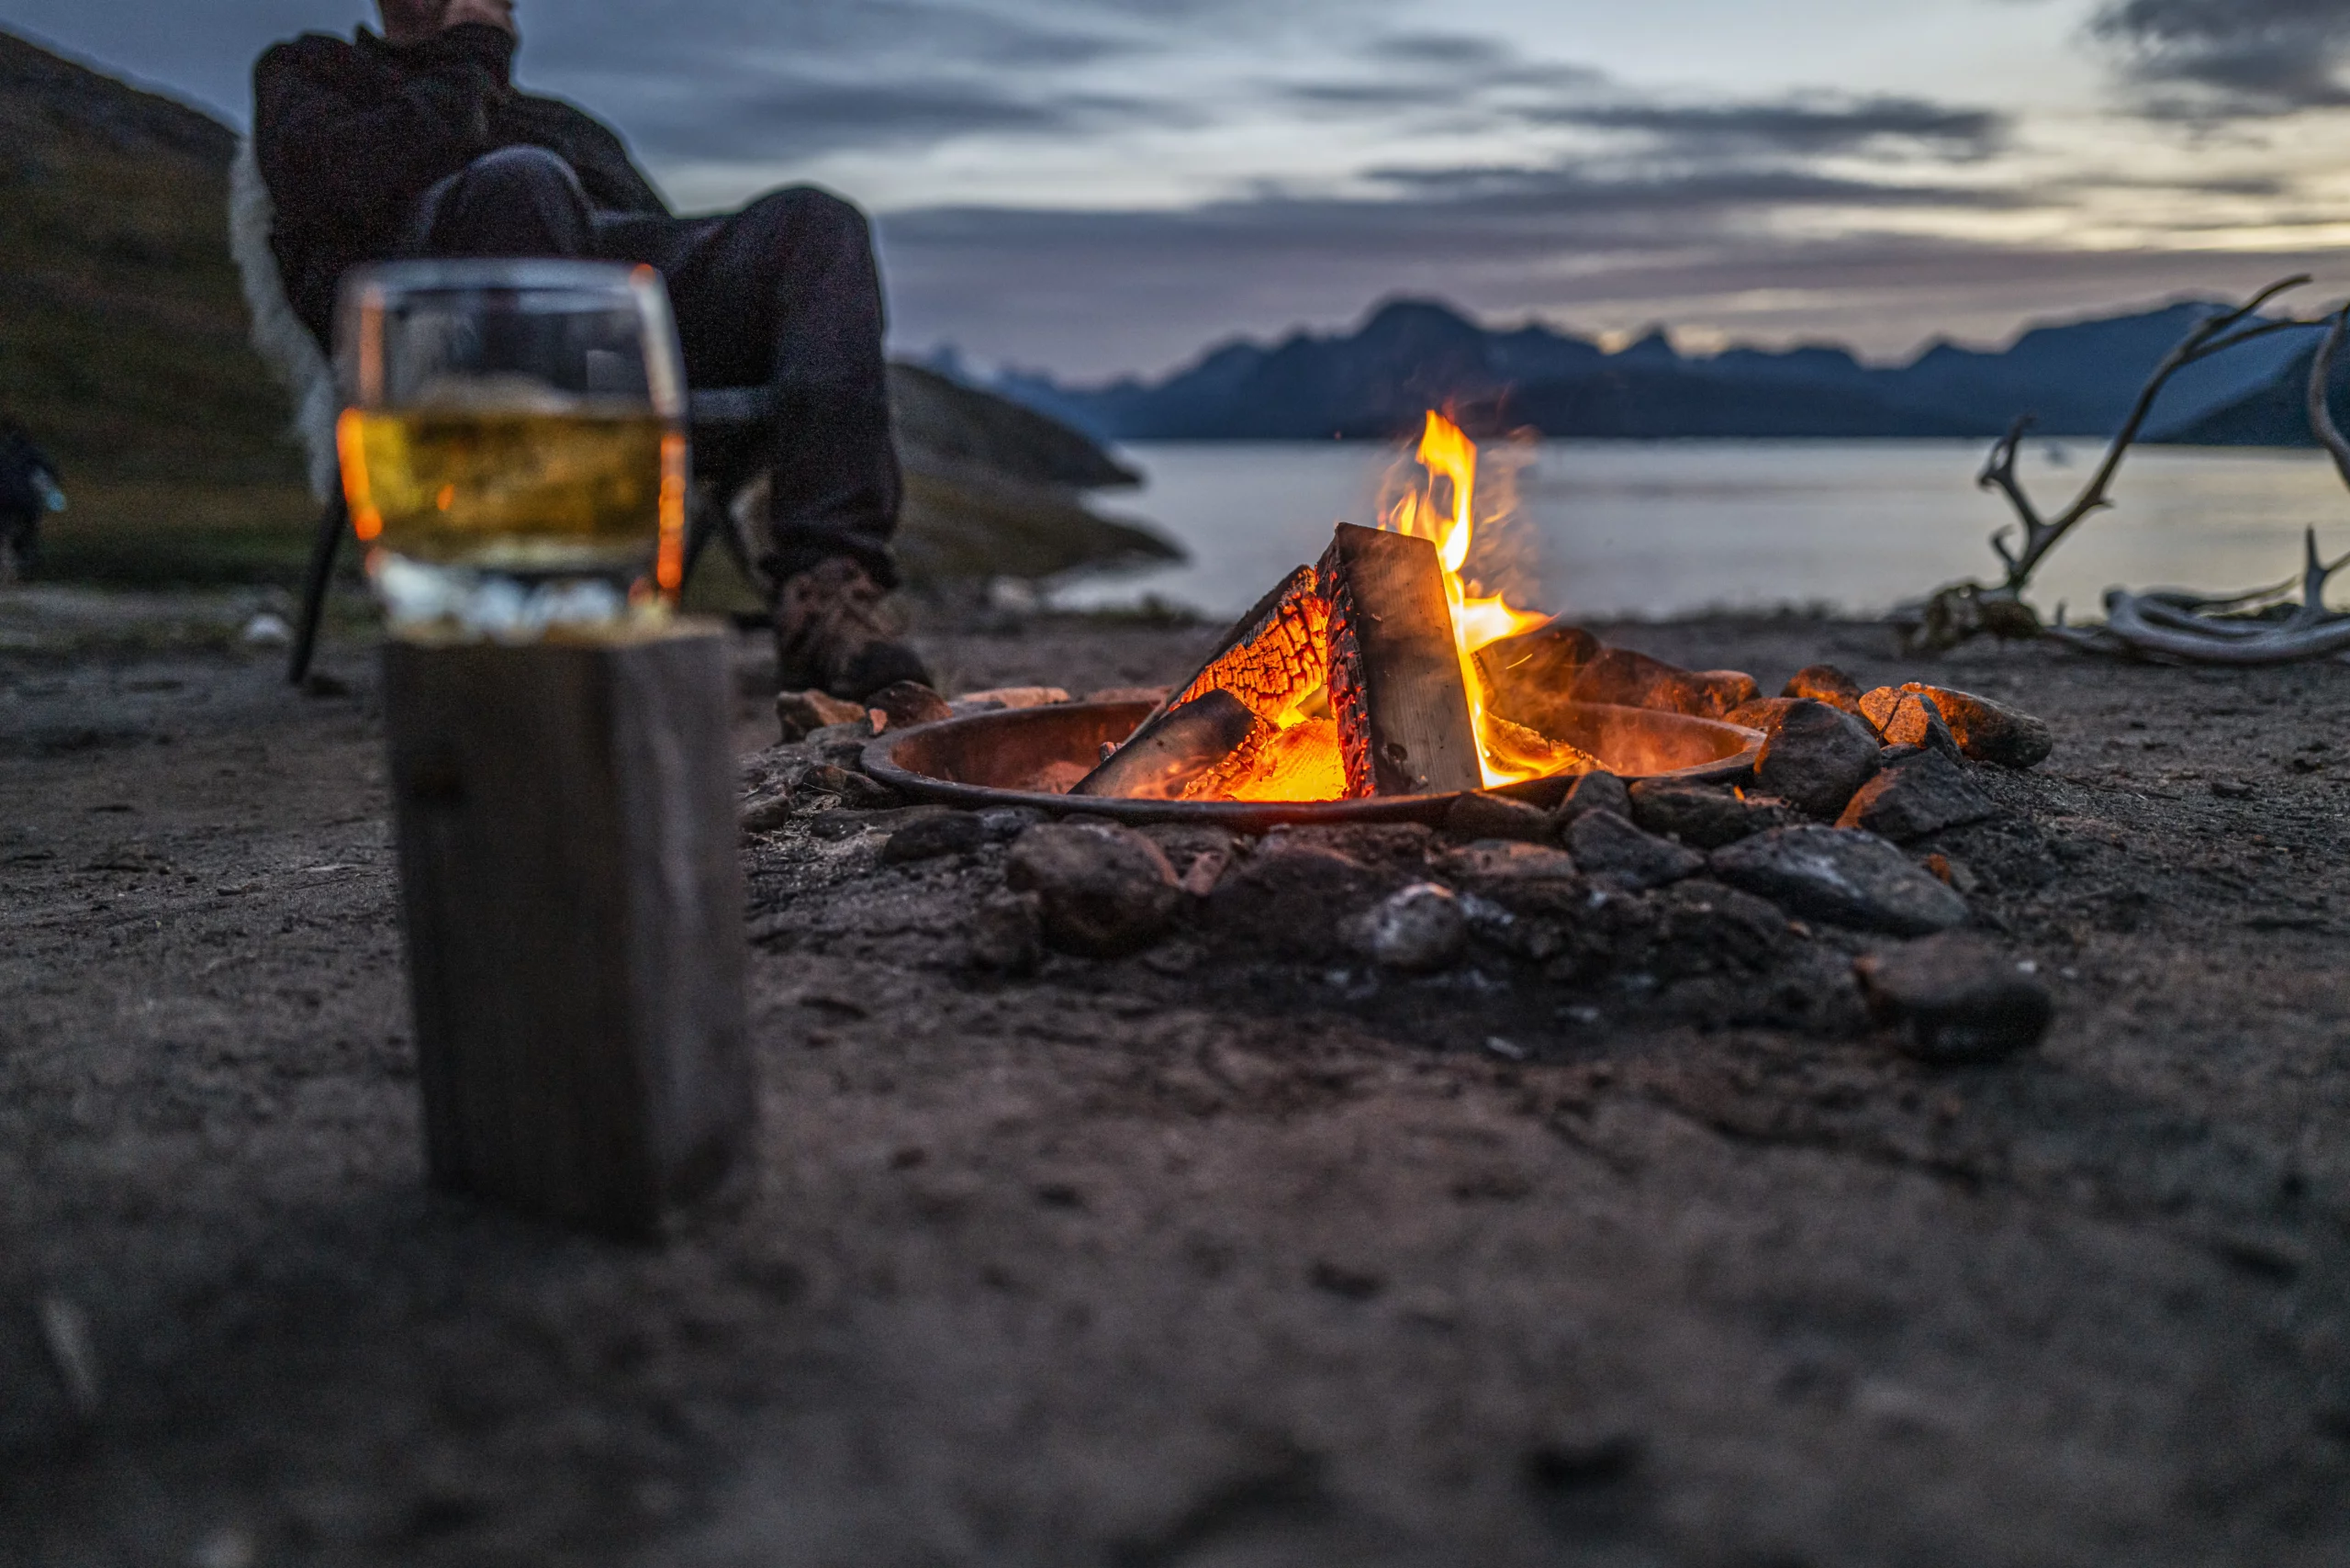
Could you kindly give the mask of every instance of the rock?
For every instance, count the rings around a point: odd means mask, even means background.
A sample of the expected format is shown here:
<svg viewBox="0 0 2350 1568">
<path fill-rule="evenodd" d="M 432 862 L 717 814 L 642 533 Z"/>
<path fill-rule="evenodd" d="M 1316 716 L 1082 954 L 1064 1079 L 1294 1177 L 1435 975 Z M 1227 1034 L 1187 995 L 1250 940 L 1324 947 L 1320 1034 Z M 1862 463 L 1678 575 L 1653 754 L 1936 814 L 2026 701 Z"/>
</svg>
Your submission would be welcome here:
<svg viewBox="0 0 2350 1568">
<path fill-rule="evenodd" d="M 741 813 L 739 823 L 743 831 L 752 833 L 768 833 L 778 831 L 787 824 L 793 813 L 793 797 L 789 788 L 755 797 L 746 804 Z"/>
<path fill-rule="evenodd" d="M 1936 751 L 1955 761 L 1963 754 L 1933 699 L 1920 693 L 1904 691 L 1882 721 L 1875 723 L 1886 746 L 1919 748 Z"/>
<path fill-rule="evenodd" d="M 821 761 L 845 769 L 856 769 L 861 763 L 866 747 L 875 736 L 869 720 L 861 714 L 855 722 L 831 725 L 810 733 L 800 744 L 805 751 Z"/>
<path fill-rule="evenodd" d="M 1906 843 L 1953 826 L 1982 821 L 1998 813 L 1999 807 L 1967 777 L 1962 766 L 1940 751 L 1923 749 L 1884 770 L 1861 788 L 1838 820 L 1838 827 L 1862 829 L 1897 843 Z"/>
<path fill-rule="evenodd" d="M 982 901 L 969 924 L 969 950 L 972 962 L 979 967 L 1013 975 L 1032 974 L 1043 960 L 1044 948 L 1041 897 L 1035 893 L 998 892 Z"/>
<path fill-rule="evenodd" d="M 1611 812 L 1628 821 L 1632 817 L 1632 811 L 1628 786 L 1619 777 L 1605 772 L 1590 772 L 1578 777 L 1553 813 L 1554 822 L 1561 832 L 1578 817 L 1595 811 Z"/>
<path fill-rule="evenodd" d="M 2053 1019 L 2053 1001 L 2046 988 L 1986 941 L 1970 934 L 1949 933 L 1856 959 L 1853 967 L 1872 1012 L 1881 1023 L 1900 1027 L 1904 1047 L 1911 1054 L 1936 1064 L 1995 1060 L 2037 1046 Z"/>
<path fill-rule="evenodd" d="M 1116 703 L 1147 702 L 1156 705 L 1165 702 L 1171 693 L 1171 688 L 1164 686 L 1147 687 L 1125 686 L 1102 689 L 1089 692 L 1083 700 L 1090 703 Z"/>
<path fill-rule="evenodd" d="M 783 743 L 798 742 L 826 727 L 862 721 L 867 711 L 861 705 L 832 697 L 820 689 L 779 692 L 775 704 Z"/>
<path fill-rule="evenodd" d="M 1612 812 L 1590 812 L 1575 820 L 1568 831 L 1568 846 L 1577 868 L 1587 876 L 1606 879 L 1626 889 L 1642 890 L 1663 886 L 1695 873 L 1706 864 L 1703 855 L 1645 832 Z"/>
<path fill-rule="evenodd" d="M 901 728 L 945 720 L 954 715 L 950 706 L 941 695 L 923 683 L 907 680 L 889 684 L 867 699 L 864 706 L 870 711 L 883 714 L 887 722 L 875 721 L 876 734 L 889 728 Z"/>
<path fill-rule="evenodd" d="M 1751 677 L 1736 671 L 1689 671 L 1625 648 L 1606 648 L 1579 671 L 1572 692 L 1572 700 L 1659 710 L 1718 719 L 1759 696 L 1759 688 Z"/>
<path fill-rule="evenodd" d="M 1692 877 L 1658 894 L 1654 905 L 1656 918 L 1647 961 L 1651 969 L 1676 977 L 1718 972 L 1760 972 L 1795 942 L 1786 915 L 1769 901 L 1709 879 Z"/>
<path fill-rule="evenodd" d="M 994 689 L 966 694 L 948 702 L 949 710 L 956 717 L 980 712 L 1024 709 L 1070 701 L 1070 694 L 1065 689 L 1053 687 L 1020 687 Z"/>
<path fill-rule="evenodd" d="M 991 842 L 1009 843 L 1029 828 L 1047 820 L 1046 812 L 1031 807 L 999 807 L 978 812 L 978 819 Z"/>
<path fill-rule="evenodd" d="M 1055 947 L 1090 957 L 1119 957 L 1147 947 L 1170 928 L 1183 900 L 1174 873 L 1160 848 L 1140 834 L 1121 827 L 1048 823 L 1028 829 L 1011 846 L 1006 882 L 1013 890 L 1038 894 L 1045 938 Z"/>
<path fill-rule="evenodd" d="M 1268 853 L 1305 845 L 1334 851 L 1370 868 L 1397 873 L 1397 881 L 1417 879 L 1437 835 L 1426 823 L 1351 823 L 1326 825 L 1281 825 L 1265 835 L 1261 846 Z"/>
<path fill-rule="evenodd" d="M 1631 818 L 1639 827 L 1699 849 L 1712 849 L 1772 828 L 1787 825 L 1795 820 L 1791 810 L 1777 800 L 1747 800 L 1731 790 L 1660 779 L 1643 781 L 1630 788 Z"/>
<path fill-rule="evenodd" d="M 1862 713 L 1879 726 L 1888 721 L 1902 694 L 1919 694 L 1932 699 L 1962 753 L 1970 759 L 2019 769 L 2035 767 L 2053 750 L 2053 734 L 2043 721 L 1986 697 L 1912 681 L 1898 689 L 1878 688 L 1862 698 Z"/>
<path fill-rule="evenodd" d="M 1783 798 L 1808 815 L 1831 820 L 1840 814 L 1857 789 L 1877 769 L 1880 742 L 1861 721 L 1820 701 L 1797 699 L 1765 741 L 1754 770 L 1755 782 L 1764 792 Z"/>
<path fill-rule="evenodd" d="M 1807 824 L 1766 832 L 1714 852 L 1711 865 L 1718 880 L 1773 902 L 1790 913 L 1848 927 L 1902 935 L 1923 935 L 1962 924 L 1969 915 L 1964 899 L 1882 838 L 1858 831 Z"/>
<path fill-rule="evenodd" d="M 822 764 L 810 769 L 801 777 L 801 788 L 807 791 L 834 795 L 843 805 L 854 810 L 883 809 L 897 804 L 900 799 L 892 790 L 867 776 L 831 764 Z"/>
<path fill-rule="evenodd" d="M 1538 844 L 1551 841 L 1556 827 L 1550 813 L 1522 801 L 1488 792 L 1472 792 L 1460 796 L 1447 812 L 1443 833 L 1455 840 L 1514 840 Z"/>
<path fill-rule="evenodd" d="M 1209 927 L 1220 938 L 1251 955 L 1316 959 L 1343 954 L 1348 923 L 1394 887 L 1396 882 L 1353 857 L 1311 844 L 1281 844 L 1270 837 L 1257 854 L 1225 873 L 1203 906 Z"/>
<path fill-rule="evenodd" d="M 1785 714 L 1805 699 L 1782 698 L 1758 699 L 1740 706 L 1724 716 L 1725 722 L 1762 732 L 1766 736 L 1775 732 Z"/>
<path fill-rule="evenodd" d="M 1822 701 L 1841 711 L 1858 714 L 1863 689 L 1851 676 L 1833 665 L 1817 664 L 1797 671 L 1782 689 L 1784 698 Z"/>
<path fill-rule="evenodd" d="M 1469 885 L 1532 879 L 1572 879 L 1578 871 L 1572 857 L 1559 849 L 1518 841 L 1485 840 L 1460 846 L 1440 856 L 1434 864 L 1439 874 Z"/>
<path fill-rule="evenodd" d="M 879 851 L 879 859 L 885 864 L 905 864 L 976 852 L 989 841 L 989 830 L 977 814 L 961 812 L 948 812 L 912 822 L 895 831 Z"/>
<path fill-rule="evenodd" d="M 1467 940 L 1467 922 L 1459 898 L 1449 890 L 1425 881 L 1404 888 L 1359 918 L 1352 934 L 1353 946 L 1381 966 L 1409 973 L 1434 973 L 1452 966 L 1460 957 Z"/>
<path fill-rule="evenodd" d="M 2209 784 L 2210 792 L 2217 798 L 2240 801 L 2253 799 L 2257 792 L 2255 785 L 2245 779 L 2212 779 Z"/>
<path fill-rule="evenodd" d="M 1237 853 L 1232 836 L 1224 830 L 1211 826 L 1189 824 L 1150 824 L 1137 830 L 1158 846 L 1179 875 L 1179 883 L 1186 893 L 1203 898 L 1212 890 Z"/>
</svg>

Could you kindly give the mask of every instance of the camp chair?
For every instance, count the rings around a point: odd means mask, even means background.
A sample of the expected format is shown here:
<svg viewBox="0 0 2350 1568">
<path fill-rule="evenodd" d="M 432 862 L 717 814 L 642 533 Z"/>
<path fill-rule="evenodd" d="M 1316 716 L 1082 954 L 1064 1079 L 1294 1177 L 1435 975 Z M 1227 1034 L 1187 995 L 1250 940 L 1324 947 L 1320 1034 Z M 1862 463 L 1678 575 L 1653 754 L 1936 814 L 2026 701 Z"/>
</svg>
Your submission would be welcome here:
<svg viewBox="0 0 2350 1568">
<path fill-rule="evenodd" d="M 308 674 L 326 598 L 350 520 L 341 482 L 335 429 L 341 405 L 333 374 L 325 353 L 289 304 L 270 241 L 275 211 L 249 138 L 241 138 L 231 170 L 229 219 L 231 246 L 252 320 L 252 343 L 296 403 L 295 431 L 307 452 L 308 487 L 322 508 L 304 582 L 304 597 L 289 658 L 288 680 L 299 685 Z M 756 508 L 747 504 L 759 480 L 758 457 L 777 414 L 771 387 L 688 390 L 688 428 L 699 473 L 690 488 L 685 571 L 688 577 L 712 539 L 722 543 L 744 577 L 764 593 L 768 589 L 750 541 Z"/>
</svg>

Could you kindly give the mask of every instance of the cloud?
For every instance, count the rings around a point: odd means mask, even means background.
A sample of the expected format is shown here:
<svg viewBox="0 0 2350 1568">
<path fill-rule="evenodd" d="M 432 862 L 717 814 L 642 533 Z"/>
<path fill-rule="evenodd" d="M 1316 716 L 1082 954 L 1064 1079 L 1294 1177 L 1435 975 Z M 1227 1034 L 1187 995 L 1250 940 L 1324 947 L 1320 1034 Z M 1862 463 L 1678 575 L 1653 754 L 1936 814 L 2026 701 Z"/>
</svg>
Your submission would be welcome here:
<svg viewBox="0 0 2350 1568">
<path fill-rule="evenodd" d="M 1528 117 L 1541 122 L 1609 131 L 1637 132 L 1681 152 L 1715 154 L 1751 152 L 1816 156 L 1907 148 L 1972 161 L 1985 159 L 2005 149 L 2011 127 L 2008 117 L 1986 109 L 1951 106 L 1911 97 L 1881 96 L 1845 101 L 1794 101 L 1693 105 L 1619 103 L 1538 110 Z"/>
<path fill-rule="evenodd" d="M 2124 51 L 2128 78 L 2148 94 L 2147 106 L 2156 114 L 2190 117 L 2282 115 L 2307 108 L 2350 106 L 2350 93 L 2339 77 L 2350 47 L 2350 5 L 2342 0 L 2114 0 L 2091 19 L 2091 35 Z"/>
</svg>

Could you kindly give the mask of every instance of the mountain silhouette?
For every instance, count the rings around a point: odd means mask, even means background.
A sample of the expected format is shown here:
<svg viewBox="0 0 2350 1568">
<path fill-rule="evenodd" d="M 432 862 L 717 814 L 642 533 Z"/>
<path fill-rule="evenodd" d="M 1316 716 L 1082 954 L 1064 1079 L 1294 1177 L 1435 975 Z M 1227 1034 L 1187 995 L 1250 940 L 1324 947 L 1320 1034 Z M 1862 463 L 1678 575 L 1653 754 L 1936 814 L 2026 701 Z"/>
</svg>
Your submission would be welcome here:
<svg viewBox="0 0 2350 1568">
<path fill-rule="evenodd" d="M 1439 301 L 1404 298 L 1382 305 L 1348 335 L 1294 333 L 1276 343 L 1228 342 L 1163 379 L 1075 387 L 1033 373 L 1000 376 L 998 389 L 1113 440 L 1386 439 L 1410 431 L 1429 407 L 1448 409 L 1474 431 L 1531 428 L 1551 437 L 1920 438 L 1991 436 L 2028 412 L 2044 435 L 2103 436 L 2119 428 L 2149 373 L 2192 326 L 2222 307 L 2205 300 L 2026 330 L 2007 348 L 1986 352 L 1937 342 L 1904 365 L 1868 366 L 1841 346 L 1819 344 L 1684 357 L 1661 328 L 1611 354 L 1595 342 L 1537 325 L 1491 331 Z M 2158 404 L 2149 440 L 2179 440 L 2213 412 L 2257 394 L 2306 352 L 2310 334 L 2284 333 L 2189 368 L 2174 379 Z"/>
</svg>

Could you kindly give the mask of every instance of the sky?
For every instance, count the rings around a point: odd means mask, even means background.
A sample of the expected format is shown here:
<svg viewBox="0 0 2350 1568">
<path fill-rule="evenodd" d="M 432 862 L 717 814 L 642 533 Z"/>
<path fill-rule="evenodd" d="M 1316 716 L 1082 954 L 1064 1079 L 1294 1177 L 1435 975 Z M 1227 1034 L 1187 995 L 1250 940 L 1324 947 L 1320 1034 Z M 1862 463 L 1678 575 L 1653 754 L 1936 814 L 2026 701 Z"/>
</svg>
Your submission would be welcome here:
<svg viewBox="0 0 2350 1568">
<path fill-rule="evenodd" d="M 2188 293 L 2223 294 L 2309 270 L 2317 299 L 2350 289 L 2350 0 L 666 0 L 660 6 L 520 0 L 521 84 L 573 99 L 614 124 L 680 208 L 718 209 L 782 184 L 821 183 L 877 215 L 899 349 L 922 353 L 951 342 L 981 369 L 1015 364 L 1078 380 L 1164 371 L 1229 337 L 1344 330 L 1388 297 L 1440 297 L 1496 326 L 1533 319 L 1615 342 L 1663 322 L 1686 353 L 1742 342 L 1834 341 L 1892 360 L 1939 336 L 1996 343 L 2027 319 L 2079 316 Z M 365 0 L 0 0 L 0 25 L 243 122 L 250 62 L 271 39 L 371 17 Z"/>
</svg>

